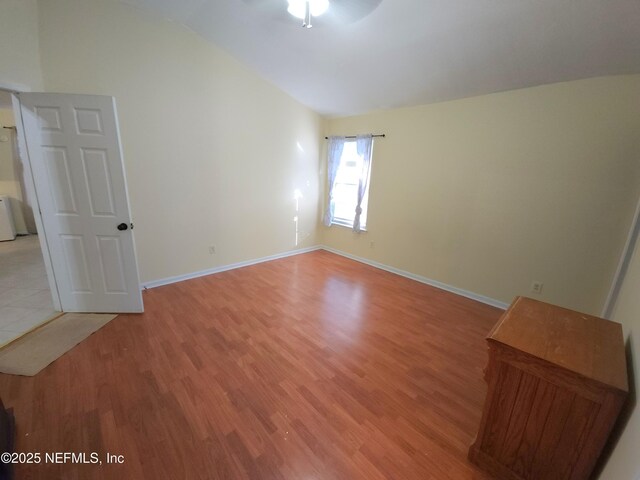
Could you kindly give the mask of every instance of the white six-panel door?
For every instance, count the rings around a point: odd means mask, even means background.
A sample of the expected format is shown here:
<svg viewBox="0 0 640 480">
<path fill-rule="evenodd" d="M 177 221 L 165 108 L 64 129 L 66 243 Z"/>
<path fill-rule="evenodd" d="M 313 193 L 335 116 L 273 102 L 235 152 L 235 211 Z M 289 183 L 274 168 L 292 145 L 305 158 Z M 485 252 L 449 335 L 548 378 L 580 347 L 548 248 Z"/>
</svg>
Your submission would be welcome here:
<svg viewBox="0 0 640 480">
<path fill-rule="evenodd" d="M 20 93 L 20 100 L 25 139 L 54 274 L 63 310 L 79 312 L 141 312 L 143 308 L 134 243 L 114 98 L 106 96 L 47 93 Z"/>
</svg>

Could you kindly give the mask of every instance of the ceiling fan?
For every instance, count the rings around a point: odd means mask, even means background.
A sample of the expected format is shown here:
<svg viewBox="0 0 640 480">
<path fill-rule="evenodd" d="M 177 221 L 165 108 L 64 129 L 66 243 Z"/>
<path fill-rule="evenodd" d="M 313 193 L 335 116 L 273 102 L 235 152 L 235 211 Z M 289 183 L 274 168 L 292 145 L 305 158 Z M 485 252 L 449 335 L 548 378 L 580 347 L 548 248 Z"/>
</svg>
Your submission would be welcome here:
<svg viewBox="0 0 640 480">
<path fill-rule="evenodd" d="M 259 10 L 266 16 L 283 21 L 292 22 L 292 17 L 302 20 L 302 26 L 306 28 L 328 26 L 353 23 L 364 18 L 376 9 L 383 0 L 243 0 L 244 3 Z"/>
</svg>

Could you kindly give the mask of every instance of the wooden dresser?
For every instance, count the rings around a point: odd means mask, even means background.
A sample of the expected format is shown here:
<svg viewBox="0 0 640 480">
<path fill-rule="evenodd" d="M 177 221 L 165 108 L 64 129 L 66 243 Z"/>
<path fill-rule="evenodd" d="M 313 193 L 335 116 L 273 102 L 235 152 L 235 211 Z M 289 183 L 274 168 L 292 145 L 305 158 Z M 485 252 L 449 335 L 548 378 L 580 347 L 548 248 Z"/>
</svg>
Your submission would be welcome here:
<svg viewBox="0 0 640 480">
<path fill-rule="evenodd" d="M 626 362 L 622 330 L 620 324 L 519 296 L 501 318 L 488 336 L 489 360 L 485 373 L 488 390 L 478 436 L 468 452 L 470 460 L 498 478 L 519 480 L 524 479 L 585 479 L 589 477 L 614 424 L 628 392 Z"/>
</svg>

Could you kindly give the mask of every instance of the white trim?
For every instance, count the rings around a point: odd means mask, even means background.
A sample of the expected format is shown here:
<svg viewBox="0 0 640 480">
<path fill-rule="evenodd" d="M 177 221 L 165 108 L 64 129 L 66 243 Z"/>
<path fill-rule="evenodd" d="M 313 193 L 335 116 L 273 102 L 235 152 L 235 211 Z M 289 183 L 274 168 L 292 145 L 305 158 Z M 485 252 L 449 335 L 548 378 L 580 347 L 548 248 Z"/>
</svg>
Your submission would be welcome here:
<svg viewBox="0 0 640 480">
<path fill-rule="evenodd" d="M 452 286 L 412 273 L 357 256 L 323 245 L 289 251 L 282 253 L 204 270 L 195 272 L 142 283 L 140 289 L 153 288 L 171 284 L 239 268 L 319 250 L 324 250 L 379 269 L 405 277 L 421 283 L 465 297 L 504 310 L 510 305 L 494 299 Z"/>
<path fill-rule="evenodd" d="M 505 310 L 510 305 L 501 301 L 442 283 L 438 281 L 377 262 L 357 256 L 323 245 L 321 248 L 327 251 L 374 267 L 379 269 L 405 277 L 421 283 L 465 297 L 483 303 Z"/>
<path fill-rule="evenodd" d="M 342 221 L 342 219 L 336 219 L 335 216 L 329 227 L 334 226 L 340 227 L 342 228 L 346 228 L 352 231 L 353 231 L 353 222 L 352 220 L 350 224 L 346 221 Z M 353 232 L 356 233 L 367 233 L 366 224 L 365 227 L 361 228 L 360 232 Z"/>
<path fill-rule="evenodd" d="M 634 251 L 640 230 L 640 199 L 637 205 L 627 239 L 624 247 L 606 300 L 600 317 L 608 319 L 613 312 L 621 287 Z"/>
<path fill-rule="evenodd" d="M 25 85 L 7 82 L 0 81 L 0 90 L 4 90 L 9 92 L 11 93 L 26 92 L 30 92 L 31 88 Z"/>
<path fill-rule="evenodd" d="M 310 252 L 322 249 L 320 246 L 315 246 L 306 248 L 284 252 L 282 253 L 259 258 L 213 268 L 190 273 L 142 283 L 141 289 L 153 288 L 171 284 L 205 276 L 226 271 L 244 267 L 270 261 Z"/>
</svg>

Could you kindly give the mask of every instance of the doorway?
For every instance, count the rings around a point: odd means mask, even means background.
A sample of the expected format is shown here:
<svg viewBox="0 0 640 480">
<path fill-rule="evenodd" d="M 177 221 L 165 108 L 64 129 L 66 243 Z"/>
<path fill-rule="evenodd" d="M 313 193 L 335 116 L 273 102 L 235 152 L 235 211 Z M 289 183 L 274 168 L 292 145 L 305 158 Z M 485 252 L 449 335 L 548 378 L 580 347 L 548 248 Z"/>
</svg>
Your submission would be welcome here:
<svg viewBox="0 0 640 480">
<path fill-rule="evenodd" d="M 24 178 L 28 198 L 33 199 L 33 213 L 54 309 L 66 312 L 114 313 L 138 313 L 144 310 L 140 286 L 132 221 L 114 96 L 27 92 L 10 90 L 17 129 L 18 153 L 24 167 Z"/>
<path fill-rule="evenodd" d="M 37 228 L 33 212 L 34 203 L 29 196 L 24 173 L 25 168 L 18 153 L 18 143 L 15 116 L 13 110 L 11 92 L 0 90 L 0 206 L 2 210 L 0 230 L 1 234 L 0 239 L 0 346 L 7 344 L 58 315 L 55 309 L 44 260 L 39 241 Z"/>
</svg>

